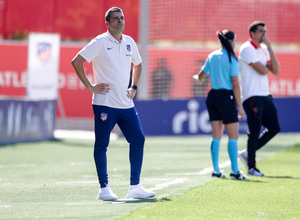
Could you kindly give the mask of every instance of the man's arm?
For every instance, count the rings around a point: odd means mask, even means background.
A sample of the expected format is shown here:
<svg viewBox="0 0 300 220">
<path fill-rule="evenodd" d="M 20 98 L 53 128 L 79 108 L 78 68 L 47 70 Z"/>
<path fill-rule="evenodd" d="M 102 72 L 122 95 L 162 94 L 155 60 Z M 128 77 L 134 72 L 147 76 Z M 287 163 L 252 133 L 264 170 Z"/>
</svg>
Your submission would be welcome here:
<svg viewBox="0 0 300 220">
<path fill-rule="evenodd" d="M 128 91 L 127 97 L 131 99 L 133 99 L 135 96 L 137 92 L 138 91 L 131 87 L 133 86 L 133 85 L 137 86 L 139 82 L 141 76 L 142 70 L 142 63 L 138 64 L 140 65 L 133 65 L 132 80 L 132 84 L 130 88 L 126 91 Z"/>
<path fill-rule="evenodd" d="M 270 61 L 267 65 L 268 69 L 275 75 L 278 75 L 279 73 L 279 63 L 272 49 L 271 44 L 267 37 L 265 35 L 263 38 L 263 41 L 266 45 L 270 55 Z"/>
<path fill-rule="evenodd" d="M 141 75 L 142 71 L 142 63 L 138 64 L 140 65 L 133 65 L 132 80 L 132 85 L 138 85 Z"/>
<path fill-rule="evenodd" d="M 266 45 L 270 55 L 270 62 L 267 63 L 267 66 L 262 65 L 262 63 L 260 62 L 253 63 L 251 66 L 260 74 L 263 75 L 269 74 L 268 73 L 270 70 L 274 75 L 278 75 L 279 73 L 279 64 L 277 59 L 272 49 L 271 44 L 267 37 L 265 37 L 264 36 L 263 41 Z"/>
<path fill-rule="evenodd" d="M 75 56 L 75 57 L 71 62 L 76 73 L 80 80 L 83 84 L 90 92 L 94 93 L 105 94 L 109 92 L 109 85 L 107 84 L 100 84 L 92 85 L 86 75 L 83 64 L 86 60 L 80 55 L 79 54 Z"/>
<path fill-rule="evenodd" d="M 269 71 L 269 69 L 266 65 L 265 67 L 261 62 L 255 62 L 257 63 L 253 63 L 251 66 L 260 74 L 263 75 L 267 75 Z"/>
</svg>

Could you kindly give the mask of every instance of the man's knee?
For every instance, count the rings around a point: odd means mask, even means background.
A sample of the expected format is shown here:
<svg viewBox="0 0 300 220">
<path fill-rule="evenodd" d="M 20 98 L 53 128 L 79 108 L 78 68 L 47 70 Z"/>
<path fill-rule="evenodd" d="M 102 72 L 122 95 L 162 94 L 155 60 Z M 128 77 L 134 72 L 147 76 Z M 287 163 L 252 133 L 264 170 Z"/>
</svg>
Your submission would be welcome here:
<svg viewBox="0 0 300 220">
<path fill-rule="evenodd" d="M 94 153 L 99 152 L 105 152 L 107 151 L 108 143 L 109 142 L 103 141 L 95 141 L 94 148 Z"/>
<path fill-rule="evenodd" d="M 252 129 L 252 131 L 250 131 L 248 130 L 247 134 L 250 139 L 258 139 L 260 135 L 260 129 Z"/>
<path fill-rule="evenodd" d="M 144 146 L 145 141 L 145 137 L 143 133 L 140 133 L 140 134 L 134 137 L 131 143 L 133 143 L 140 146 Z"/>
<path fill-rule="evenodd" d="M 279 124 L 276 126 L 272 127 L 272 129 L 270 129 L 270 133 L 271 131 L 274 136 L 279 133 L 281 129 L 279 125 Z"/>
</svg>

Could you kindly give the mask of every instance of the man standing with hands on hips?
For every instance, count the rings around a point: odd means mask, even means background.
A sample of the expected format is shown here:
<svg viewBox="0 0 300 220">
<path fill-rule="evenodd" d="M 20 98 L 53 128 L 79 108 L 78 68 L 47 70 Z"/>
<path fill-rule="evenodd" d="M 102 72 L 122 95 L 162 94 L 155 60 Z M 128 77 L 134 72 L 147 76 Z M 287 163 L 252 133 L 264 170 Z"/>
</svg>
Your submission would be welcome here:
<svg viewBox="0 0 300 220">
<path fill-rule="evenodd" d="M 95 134 L 94 157 L 99 182 L 101 187 L 97 199 L 102 200 L 114 200 L 119 199 L 117 195 L 113 193 L 108 184 L 107 163 L 106 153 L 109 142 L 111 132 L 115 125 L 118 124 L 130 146 L 129 154 L 130 166 L 130 184 L 126 198 L 134 198 L 136 199 L 154 197 L 155 193 L 144 188 L 140 183 L 140 176 L 143 159 L 143 152 L 145 139 L 135 107 L 132 99 L 134 98 L 137 92 L 137 86 L 141 75 L 142 67 L 142 61 L 135 41 L 129 36 L 122 34 L 125 23 L 125 18 L 122 9 L 116 7 L 112 7 L 105 13 L 105 23 L 107 27 L 107 32 L 100 35 L 95 38 L 76 55 L 72 62 L 72 64 L 79 78 L 84 85 L 93 95 L 92 103 L 93 107 L 95 124 Z M 95 84 L 92 84 L 87 77 L 83 65 L 84 61 L 92 62 Z M 133 70 L 130 87 L 129 88 L 131 65 L 133 62 Z"/>
<path fill-rule="evenodd" d="M 239 53 L 240 73 L 242 81 L 242 94 L 243 106 L 247 116 L 248 129 L 248 138 L 247 149 L 239 153 L 239 157 L 248 170 L 248 175 L 259 176 L 264 176 L 257 168 L 255 159 L 256 157 L 256 151 L 262 147 L 277 134 L 280 130 L 277 111 L 269 91 L 269 84 L 267 75 L 270 71 L 276 76 L 279 72 L 279 64 L 272 48 L 269 40 L 266 35 L 267 30 L 265 24 L 260 21 L 255 21 L 249 25 L 249 29 L 250 39 L 241 46 Z M 262 126 L 265 128 L 261 133 Z"/>
</svg>

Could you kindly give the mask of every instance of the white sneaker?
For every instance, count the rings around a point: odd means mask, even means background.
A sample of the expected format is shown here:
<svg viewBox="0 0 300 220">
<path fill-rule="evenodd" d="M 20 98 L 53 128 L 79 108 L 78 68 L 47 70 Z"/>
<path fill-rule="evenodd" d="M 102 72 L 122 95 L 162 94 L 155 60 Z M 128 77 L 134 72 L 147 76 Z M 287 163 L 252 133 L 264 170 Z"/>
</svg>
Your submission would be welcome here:
<svg viewBox="0 0 300 220">
<path fill-rule="evenodd" d="M 139 185 L 135 185 L 129 186 L 128 190 L 128 194 L 127 194 L 126 198 L 132 198 L 136 199 L 149 198 L 155 196 L 155 192 L 152 191 L 144 188 L 142 185 L 138 184 Z"/>
<path fill-rule="evenodd" d="M 264 176 L 264 174 L 263 174 L 256 168 L 252 168 L 248 170 L 248 175 L 257 176 Z"/>
<path fill-rule="evenodd" d="M 97 200 L 110 201 L 119 199 L 117 198 L 119 197 L 115 194 L 113 192 L 108 185 L 105 187 L 100 189 L 99 194 L 97 198 Z"/>
<path fill-rule="evenodd" d="M 238 152 L 238 157 L 242 162 L 247 170 L 248 170 L 248 163 L 247 165 L 248 159 L 248 153 L 246 149 Z"/>
</svg>

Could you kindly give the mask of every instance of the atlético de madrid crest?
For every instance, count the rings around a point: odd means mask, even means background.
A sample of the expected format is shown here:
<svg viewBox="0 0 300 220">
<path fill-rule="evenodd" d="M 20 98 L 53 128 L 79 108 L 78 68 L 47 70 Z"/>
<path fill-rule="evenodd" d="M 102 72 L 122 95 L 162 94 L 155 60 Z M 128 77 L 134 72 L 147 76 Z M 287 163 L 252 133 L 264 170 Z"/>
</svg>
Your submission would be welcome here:
<svg viewBox="0 0 300 220">
<path fill-rule="evenodd" d="M 41 62 L 45 62 L 44 63 L 48 61 L 51 57 L 51 45 L 50 43 L 42 42 L 43 43 L 38 43 L 37 48 L 37 54 Z"/>
<path fill-rule="evenodd" d="M 101 120 L 103 121 L 107 120 L 108 114 L 106 113 L 101 113 Z"/>
<path fill-rule="evenodd" d="M 131 46 L 130 45 L 126 45 L 128 51 L 130 52 L 131 50 Z"/>
</svg>

